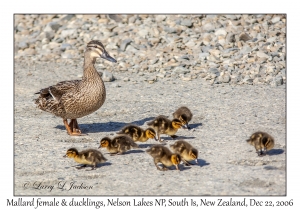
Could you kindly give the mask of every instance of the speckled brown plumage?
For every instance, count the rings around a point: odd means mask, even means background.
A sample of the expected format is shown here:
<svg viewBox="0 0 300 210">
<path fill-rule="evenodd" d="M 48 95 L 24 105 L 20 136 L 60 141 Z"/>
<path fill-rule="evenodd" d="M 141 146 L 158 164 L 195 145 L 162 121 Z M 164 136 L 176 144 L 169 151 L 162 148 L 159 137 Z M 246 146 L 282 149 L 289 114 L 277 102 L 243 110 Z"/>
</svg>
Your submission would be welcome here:
<svg viewBox="0 0 300 210">
<path fill-rule="evenodd" d="M 112 154 L 122 154 L 127 151 L 133 148 L 138 148 L 138 146 L 129 135 L 121 134 L 123 135 L 118 135 L 111 139 L 109 137 L 105 137 L 100 140 L 100 144 L 99 148 L 104 148 L 104 147 Z"/>
<path fill-rule="evenodd" d="M 189 125 L 188 124 L 191 120 L 193 116 L 193 115 L 190 110 L 190 109 L 184 106 L 183 106 L 179 108 L 173 113 L 173 117 L 179 119 L 183 124 L 184 125 L 189 129 L 190 129 Z"/>
<path fill-rule="evenodd" d="M 87 166 L 88 165 L 92 165 L 92 170 L 94 170 L 96 168 L 97 164 L 106 162 L 107 160 L 102 154 L 100 151 L 94 149 L 90 149 L 84 150 L 80 152 L 75 148 L 71 148 L 67 150 L 66 155 L 62 156 L 72 158 L 78 163 L 83 164 L 83 166 L 79 167 L 76 168 L 79 169 L 80 169 Z"/>
<path fill-rule="evenodd" d="M 167 166 L 168 167 L 174 165 L 178 171 L 179 169 L 179 163 L 181 162 L 181 158 L 180 155 L 173 153 L 166 147 L 161 145 L 153 145 L 153 146 L 145 151 L 154 158 L 153 159 L 155 165 L 157 169 L 162 171 L 164 170 L 168 170 Z M 158 163 L 162 163 L 163 164 L 163 168 L 158 167 Z"/>
<path fill-rule="evenodd" d="M 182 125 L 181 121 L 177 119 L 170 120 L 166 117 L 162 115 L 160 115 L 153 120 L 147 123 L 147 125 L 153 128 L 156 132 L 158 137 L 157 139 L 161 142 L 164 141 L 160 139 L 160 134 L 166 134 L 172 137 L 172 138 L 176 138 L 177 137 L 175 134 Z"/>
<path fill-rule="evenodd" d="M 249 144 L 254 146 L 259 156 L 267 155 L 266 154 L 267 150 L 271 150 L 274 146 L 274 139 L 272 136 L 265 132 L 258 131 L 258 132 L 253 133 L 249 139 L 247 140 L 246 140 Z M 263 151 L 264 149 L 264 153 Z"/>
<path fill-rule="evenodd" d="M 65 81 L 57 83 L 57 84 L 40 90 L 37 94 L 40 94 L 38 98 L 34 101 L 38 108 L 44 111 L 49 112 L 59 117 L 63 118 L 63 121 L 69 135 L 81 135 L 81 132 L 78 126 L 77 119 L 90 114 L 99 109 L 104 103 L 106 96 L 106 92 L 105 87 L 100 75 L 96 70 L 94 66 L 97 58 L 103 58 L 115 63 L 117 61 L 109 55 L 104 48 L 101 42 L 94 40 L 88 43 L 84 56 L 84 68 L 82 80 Z M 68 125 L 67 119 L 71 119 L 71 121 Z"/>
<path fill-rule="evenodd" d="M 186 165 L 192 165 L 194 164 L 187 161 L 190 161 L 195 160 L 196 164 L 197 163 L 198 151 L 197 149 L 192 146 L 192 145 L 187 142 L 183 140 L 178 140 L 180 141 L 176 141 L 174 144 L 170 145 L 170 148 L 176 153 L 180 154 L 182 161 L 185 162 Z"/>
<path fill-rule="evenodd" d="M 122 130 L 116 133 L 119 134 L 126 134 L 130 136 L 134 141 L 146 142 L 149 138 L 154 138 L 156 141 L 156 133 L 154 129 L 152 128 L 148 128 L 145 130 L 140 127 L 136 125 L 128 125 L 120 129 Z"/>
</svg>

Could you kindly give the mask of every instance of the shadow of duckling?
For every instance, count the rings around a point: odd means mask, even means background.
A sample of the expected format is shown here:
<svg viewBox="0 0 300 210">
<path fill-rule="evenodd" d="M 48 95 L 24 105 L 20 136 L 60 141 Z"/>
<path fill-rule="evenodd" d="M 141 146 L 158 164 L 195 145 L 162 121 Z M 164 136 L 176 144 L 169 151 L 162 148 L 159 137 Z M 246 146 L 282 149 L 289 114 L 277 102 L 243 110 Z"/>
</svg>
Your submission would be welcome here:
<svg viewBox="0 0 300 210">
<path fill-rule="evenodd" d="M 279 155 L 284 153 L 284 150 L 282 149 L 272 149 L 268 151 L 267 150 L 267 155 L 271 156 L 275 155 Z"/>
</svg>

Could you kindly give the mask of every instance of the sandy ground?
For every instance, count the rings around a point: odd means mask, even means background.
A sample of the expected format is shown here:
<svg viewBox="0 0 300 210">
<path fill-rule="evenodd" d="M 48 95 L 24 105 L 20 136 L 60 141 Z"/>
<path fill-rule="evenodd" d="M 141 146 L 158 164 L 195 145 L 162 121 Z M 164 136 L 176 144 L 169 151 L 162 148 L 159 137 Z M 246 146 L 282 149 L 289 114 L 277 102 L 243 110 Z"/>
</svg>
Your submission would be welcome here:
<svg viewBox="0 0 300 210">
<path fill-rule="evenodd" d="M 78 75 L 82 74 L 81 62 L 77 66 L 46 63 L 35 67 L 31 64 L 15 62 L 14 150 L 14 195 L 180 195 L 184 196 L 191 195 L 286 195 L 286 87 L 254 86 L 209 85 L 203 80 L 184 81 L 164 78 L 153 84 L 149 84 L 141 77 L 136 74 L 132 75 L 124 73 L 113 72 L 118 80 L 106 84 L 107 96 L 105 103 L 99 110 L 88 116 L 78 119 L 79 126 L 87 136 L 77 137 L 72 137 L 67 134 L 61 119 L 36 108 L 33 100 L 37 97 L 34 93 L 44 87 L 66 80 L 78 79 Z M 152 157 L 145 153 L 146 148 L 158 142 L 150 140 L 145 143 L 140 143 L 140 148 L 128 152 L 124 155 L 110 156 L 104 148 L 100 150 L 109 161 L 93 171 L 78 170 L 73 167 L 76 163 L 72 159 L 62 158 L 68 148 L 75 147 L 79 150 L 90 148 L 98 148 L 100 139 L 106 136 L 112 136 L 124 126 L 132 122 L 146 129 L 146 122 L 161 114 L 170 116 L 181 105 L 189 106 L 194 115 L 191 123 L 192 130 L 179 130 L 177 135 L 194 145 L 199 151 L 199 166 L 185 166 L 181 164 L 182 171 L 173 170 L 158 171 L 154 165 Z M 248 145 L 245 141 L 252 133 L 259 130 L 267 132 L 275 138 L 275 147 L 265 157 L 258 157 L 253 146 Z M 168 140 L 167 146 L 175 141 L 162 134 L 163 139 Z M 130 77 L 130 82 L 123 82 L 123 77 Z"/>
</svg>

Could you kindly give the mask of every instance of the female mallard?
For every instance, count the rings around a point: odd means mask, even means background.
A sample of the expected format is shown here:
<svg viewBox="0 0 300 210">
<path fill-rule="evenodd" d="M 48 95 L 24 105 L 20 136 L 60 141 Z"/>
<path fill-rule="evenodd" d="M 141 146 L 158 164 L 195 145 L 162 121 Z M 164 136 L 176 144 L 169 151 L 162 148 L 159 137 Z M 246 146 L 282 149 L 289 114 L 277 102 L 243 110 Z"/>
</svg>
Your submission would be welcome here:
<svg viewBox="0 0 300 210">
<path fill-rule="evenodd" d="M 116 60 L 109 55 L 101 42 L 94 40 L 88 43 L 84 56 L 84 68 L 82 80 L 76 80 L 59 82 L 55 85 L 42 89 L 35 94 L 41 94 L 35 101 L 35 103 L 39 109 L 49 112 L 59 117 L 63 118 L 63 122 L 69 135 L 74 136 L 82 135 L 77 123 L 77 119 L 92 113 L 99 109 L 104 103 L 106 96 L 106 92 L 104 84 L 99 74 L 96 70 L 94 66 L 97 58 L 103 58 L 114 63 Z M 68 119 L 70 119 L 70 123 L 68 123 Z"/>
</svg>

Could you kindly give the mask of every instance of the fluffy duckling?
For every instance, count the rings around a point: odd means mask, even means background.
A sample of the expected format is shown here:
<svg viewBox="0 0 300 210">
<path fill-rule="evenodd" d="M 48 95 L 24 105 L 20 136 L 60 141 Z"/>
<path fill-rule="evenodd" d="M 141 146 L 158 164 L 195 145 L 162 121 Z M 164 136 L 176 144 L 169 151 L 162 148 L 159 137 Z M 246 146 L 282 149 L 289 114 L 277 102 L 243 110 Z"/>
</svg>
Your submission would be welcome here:
<svg viewBox="0 0 300 210">
<path fill-rule="evenodd" d="M 264 132 L 259 131 L 254 133 L 253 133 L 249 139 L 247 140 L 246 140 L 249 144 L 254 146 L 259 157 L 260 156 L 266 155 L 267 150 L 271 150 L 274 146 L 274 138 L 268 134 Z M 263 148 L 265 152 L 264 154 L 263 152 Z"/>
<path fill-rule="evenodd" d="M 193 115 L 190 110 L 190 109 L 186 108 L 188 107 L 183 106 L 179 108 L 173 113 L 173 117 L 179 119 L 186 128 L 190 129 L 189 125 L 188 124 L 191 120 L 193 116 Z"/>
<path fill-rule="evenodd" d="M 92 169 L 90 170 L 94 170 L 96 167 L 98 163 L 103 163 L 107 161 L 107 160 L 102 154 L 100 151 L 94 149 L 90 149 L 84 150 L 80 152 L 75 148 L 71 148 L 67 150 L 66 155 L 62 156 L 72 158 L 78 163 L 80 164 L 84 164 L 84 165 L 80 167 L 75 167 L 78 169 L 82 169 L 82 168 L 87 166 L 88 165 L 92 165 Z"/>
<path fill-rule="evenodd" d="M 129 125 L 127 126 L 126 126 L 119 132 L 116 134 L 126 134 L 130 136 L 135 142 L 138 141 L 142 142 L 146 142 L 149 138 L 157 140 L 156 137 L 156 133 L 154 129 L 152 128 L 148 128 L 145 130 L 139 127 L 140 126 L 133 125 Z"/>
<path fill-rule="evenodd" d="M 187 165 L 194 165 L 191 163 L 187 161 L 190 161 L 195 160 L 196 163 L 199 163 L 197 162 L 198 154 L 198 150 L 193 147 L 192 145 L 187 142 L 183 140 L 178 140 L 180 141 L 176 141 L 173 145 L 170 145 L 170 148 L 176 153 L 180 154 L 182 161 Z"/>
<path fill-rule="evenodd" d="M 156 131 L 158 138 L 158 139 L 161 143 L 163 140 L 161 140 L 160 135 L 161 134 L 166 134 L 172 137 L 172 138 L 176 138 L 177 137 L 175 134 L 178 130 L 183 125 L 181 121 L 177 119 L 170 120 L 166 117 L 161 115 L 157 117 L 152 121 L 147 123 L 147 125 L 151 127 Z"/>
<path fill-rule="evenodd" d="M 111 139 L 109 137 L 105 137 L 101 139 L 99 148 L 101 148 L 106 147 L 106 149 L 112 154 L 110 155 L 118 154 L 122 154 L 127 151 L 133 148 L 138 148 L 138 145 L 134 142 L 130 136 L 126 135 L 119 135 Z"/>
<path fill-rule="evenodd" d="M 175 165 L 176 169 L 180 171 L 179 166 L 178 166 L 181 161 L 180 155 L 172 153 L 168 148 L 161 145 L 153 145 L 152 147 L 146 150 L 147 153 L 153 157 L 154 163 L 158 170 L 163 171 L 168 170 L 167 166 L 168 167 Z M 163 167 L 161 168 L 157 165 L 159 162 L 163 164 Z"/>
</svg>

